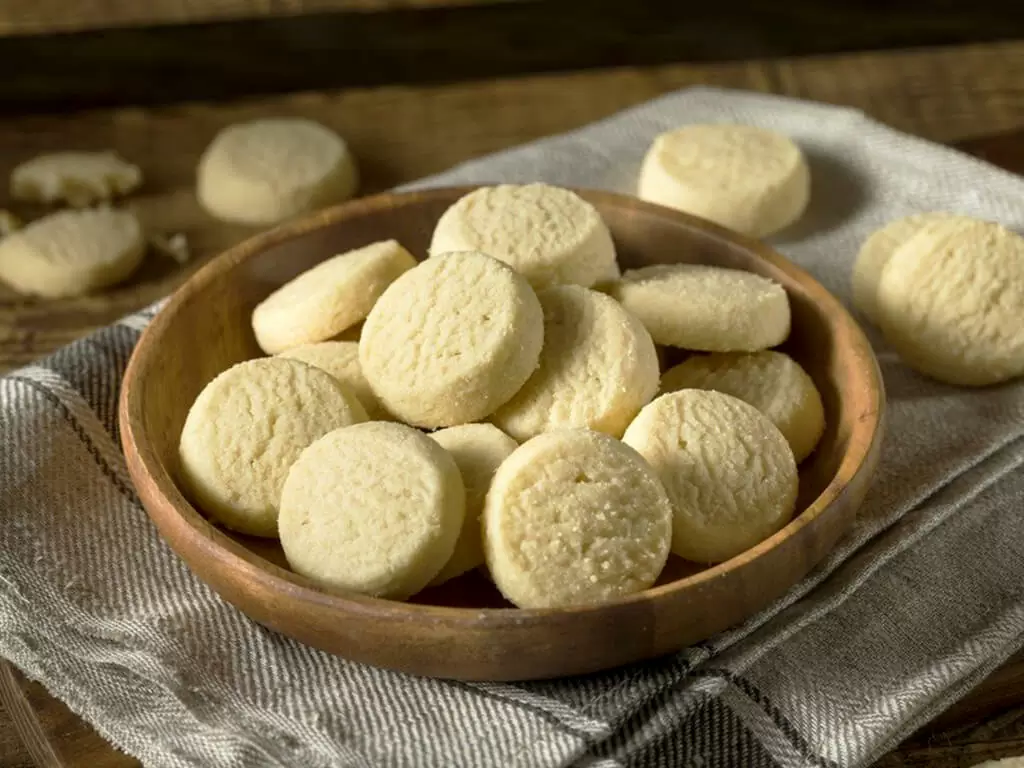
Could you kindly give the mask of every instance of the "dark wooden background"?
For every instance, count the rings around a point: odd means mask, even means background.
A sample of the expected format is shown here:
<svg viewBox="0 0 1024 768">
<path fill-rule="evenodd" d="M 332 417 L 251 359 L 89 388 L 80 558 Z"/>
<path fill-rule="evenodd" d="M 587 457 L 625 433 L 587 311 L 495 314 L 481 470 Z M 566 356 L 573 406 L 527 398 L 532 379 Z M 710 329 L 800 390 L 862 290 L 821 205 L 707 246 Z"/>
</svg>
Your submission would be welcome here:
<svg viewBox="0 0 1024 768">
<path fill-rule="evenodd" d="M 1008 40 L 1024 37 L 1024 5 L 1014 3 L 907 0 L 899 3 L 801 0 L 782 3 L 736 0 L 726 3 L 689 3 L 676 0 L 509 0 L 503 3 L 480 0 L 156 0 L 5 0 L 0 9 L 0 72 L 0 109 L 10 112 L 62 110 L 121 104 L 152 104 L 331 88 L 433 83 L 599 67 L 651 65 L 673 62 L 718 62 Z M 58 35 L 26 34 L 56 29 L 66 32 Z"/>
</svg>

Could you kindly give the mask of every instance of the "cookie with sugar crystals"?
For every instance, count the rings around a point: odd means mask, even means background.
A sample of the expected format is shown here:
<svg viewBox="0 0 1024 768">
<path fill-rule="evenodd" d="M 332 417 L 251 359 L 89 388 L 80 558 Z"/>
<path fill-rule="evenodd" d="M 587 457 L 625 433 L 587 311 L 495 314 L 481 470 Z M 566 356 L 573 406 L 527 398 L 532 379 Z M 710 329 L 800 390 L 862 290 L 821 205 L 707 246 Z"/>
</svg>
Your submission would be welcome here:
<svg viewBox="0 0 1024 768">
<path fill-rule="evenodd" d="M 291 348 L 278 356 L 299 360 L 324 370 L 352 390 L 366 411 L 370 420 L 390 420 L 390 416 L 382 406 L 363 375 L 359 362 L 357 341 L 328 341 Z"/>
<path fill-rule="evenodd" d="M 344 332 L 364 319 L 387 287 L 402 274 L 417 265 L 415 258 L 395 240 L 377 242 L 337 255 L 307 270 L 273 292 L 253 310 L 252 325 L 258 343 L 265 352 L 274 354 L 294 347 L 328 340 Z"/>
<path fill-rule="evenodd" d="M 309 444 L 332 429 L 367 420 L 366 413 L 352 392 L 324 371 L 299 361 L 282 358 L 262 358 L 242 362 L 221 373 L 204 387 L 189 410 L 179 441 L 179 460 L 183 481 L 202 510 L 230 529 L 261 537 L 276 537 L 280 495 L 290 466 Z"/>
<path fill-rule="evenodd" d="M 657 398 L 644 408 L 627 430 L 622 441 L 636 449 L 650 464 L 663 482 L 674 507 L 672 552 L 686 559 L 706 563 L 722 562 L 748 550 L 783 527 L 792 518 L 798 490 L 798 475 L 794 456 L 785 437 L 771 421 L 754 407 L 730 395 L 686 388 Z"/>
<path fill-rule="evenodd" d="M 798 463 L 804 460 L 814 449 L 825 429 L 825 414 L 821 397 L 812 379 L 795 360 L 781 352 L 768 350 L 754 353 L 716 353 L 692 356 L 664 373 L 661 382 L 661 394 L 686 389 L 713 390 L 736 397 L 753 406 L 766 415 L 779 429 L 787 439 Z"/>
<path fill-rule="evenodd" d="M 785 340 L 790 331 L 791 315 L 788 297 L 784 288 L 772 280 L 750 272 L 707 265 L 675 264 L 650 266 L 625 272 L 621 279 L 606 286 L 605 290 L 643 323 L 656 343 L 698 351 L 756 351 L 774 346 Z"/>
<path fill-rule="evenodd" d="M 487 493 L 496 470 L 518 446 L 516 441 L 491 424 L 478 423 L 454 426 L 431 433 L 429 437 L 450 453 L 458 466 L 466 491 L 466 510 L 463 525 L 453 553 L 446 564 L 430 583 L 436 586 L 483 564 L 484 560 L 480 519 Z"/>
<path fill-rule="evenodd" d="M 476 252 L 459 252 L 432 257 L 398 278 L 379 299 L 366 319 L 359 341 L 360 363 L 366 379 L 385 408 L 404 422 L 421 427 L 442 427 L 482 420 L 506 403 L 530 377 L 537 365 L 544 337 L 544 318 L 538 298 L 526 279 L 498 260 Z"/>
<path fill-rule="evenodd" d="M 452 456 L 428 436 L 403 424 L 371 422 L 331 431 L 304 450 L 289 471 L 281 496 L 280 535 L 286 558 L 292 569 L 322 585 L 375 596 L 402 600 L 423 589 L 451 557 L 463 524 L 465 496 L 461 475 Z"/>
<path fill-rule="evenodd" d="M 647 589 L 655 583 L 666 562 L 672 534 L 672 512 L 667 493 L 653 470 L 635 451 L 615 438 L 588 429 L 549 431 L 523 444 L 498 468 L 487 496 L 483 518 L 485 558 L 494 583 L 508 600 L 522 608 L 550 608 L 601 603 Z"/>
<path fill-rule="evenodd" d="M 470 250 L 485 253 L 510 265 L 537 288 L 567 283 L 591 286 L 598 282 L 616 278 L 619 273 L 612 237 L 596 208 L 570 190 L 539 183 L 521 185 L 506 184 L 480 188 L 462 197 L 446 210 L 437 223 L 430 248 L 431 254 Z"/>
<path fill-rule="evenodd" d="M 548 430 L 584 427 L 619 437 L 633 418 L 658 390 L 659 364 L 655 347 L 643 324 L 606 295 L 579 286 L 565 285 L 547 288 L 537 292 L 544 313 L 544 344 L 536 370 L 512 399 L 493 414 L 492 421 L 520 442 Z"/>
</svg>

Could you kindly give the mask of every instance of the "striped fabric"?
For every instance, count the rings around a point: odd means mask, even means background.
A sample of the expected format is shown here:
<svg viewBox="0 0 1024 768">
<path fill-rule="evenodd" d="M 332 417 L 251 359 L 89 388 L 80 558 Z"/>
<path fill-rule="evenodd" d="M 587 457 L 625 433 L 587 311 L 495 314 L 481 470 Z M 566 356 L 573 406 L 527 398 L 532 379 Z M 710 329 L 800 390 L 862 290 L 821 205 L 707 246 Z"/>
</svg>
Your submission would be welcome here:
<svg viewBox="0 0 1024 768">
<path fill-rule="evenodd" d="M 890 401 L 889 435 L 877 479 L 853 531 L 821 566 L 779 602 L 741 626 L 669 658 L 578 678 L 526 684 L 472 684 L 413 678 L 335 659 L 257 626 L 199 583 L 162 542 L 137 501 L 118 448 L 115 408 L 120 376 L 152 309 L 92 335 L 34 365 L 0 379 L 0 652 L 146 766 L 461 767 L 631 766 L 724 768 L 865 766 L 968 689 L 1024 643 L 1024 383 L 968 392 L 914 376 L 875 338 Z M 758 95 L 696 89 L 679 92 L 578 131 L 467 164 L 418 185 L 535 180 L 629 191 L 648 141 L 658 132 L 684 122 L 739 121 L 777 129 L 798 139 L 811 158 L 814 192 L 809 216 L 776 245 L 846 300 L 852 258 L 865 235 L 892 218 L 917 211 L 950 208 L 1024 229 L 1024 181 L 968 157 L 894 132 L 852 111 Z"/>
</svg>

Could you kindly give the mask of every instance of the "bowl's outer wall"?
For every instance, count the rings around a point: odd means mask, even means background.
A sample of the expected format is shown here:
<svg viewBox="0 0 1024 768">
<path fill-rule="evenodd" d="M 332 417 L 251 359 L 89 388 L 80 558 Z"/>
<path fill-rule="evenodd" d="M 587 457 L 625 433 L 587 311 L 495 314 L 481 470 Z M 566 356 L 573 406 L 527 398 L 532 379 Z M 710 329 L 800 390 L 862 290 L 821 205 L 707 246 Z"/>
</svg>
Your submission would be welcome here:
<svg viewBox="0 0 1024 768">
<path fill-rule="evenodd" d="M 741 622 L 782 595 L 822 559 L 851 524 L 879 457 L 885 397 L 877 364 L 863 333 L 841 305 L 809 276 L 762 245 L 680 213 L 610 193 L 580 190 L 598 208 L 612 231 L 623 268 L 655 263 L 700 262 L 744 269 L 772 277 L 787 288 L 793 312 L 793 332 L 783 348 L 807 369 L 822 392 L 829 426 L 816 452 L 801 467 L 800 515 L 770 540 L 726 563 L 700 571 L 613 604 L 559 611 L 465 608 L 404 603 L 326 592 L 286 569 L 277 544 L 233 536 L 209 524 L 189 503 L 175 483 L 178 437 L 188 409 L 204 384 L 233 363 L 260 355 L 248 323 L 252 307 L 277 286 L 325 258 L 379 239 L 395 238 L 419 257 L 424 258 L 435 221 L 466 189 L 447 189 L 363 199 L 307 217 L 240 244 L 205 266 L 174 295 L 141 338 L 125 376 L 120 413 L 122 437 L 129 469 L 144 506 L 169 544 L 206 583 L 256 621 L 310 645 L 359 661 L 422 675 L 481 680 L 534 679 L 594 671 L 675 651 Z"/>
</svg>

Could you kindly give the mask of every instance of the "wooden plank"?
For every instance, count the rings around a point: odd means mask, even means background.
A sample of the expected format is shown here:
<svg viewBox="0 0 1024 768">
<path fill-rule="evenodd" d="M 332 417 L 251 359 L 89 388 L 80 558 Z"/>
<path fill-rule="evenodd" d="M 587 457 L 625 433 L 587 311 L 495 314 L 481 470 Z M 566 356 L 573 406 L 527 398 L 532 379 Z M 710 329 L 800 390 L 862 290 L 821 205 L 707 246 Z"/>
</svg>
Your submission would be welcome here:
<svg viewBox="0 0 1024 768">
<path fill-rule="evenodd" d="M 0 768 L 38 768 L 24 746 L 22 738 L 1 698 L 0 701 Z M 4 686 L 1 676 L 0 678 L 0 689 Z"/>
<path fill-rule="evenodd" d="M 930 735 L 927 742 L 904 745 L 877 762 L 874 768 L 962 768 L 976 765 L 982 762 L 1024 756 L 1024 706 L 1008 711 L 997 717 L 947 732 L 939 731 Z"/>
<path fill-rule="evenodd" d="M 983 761 L 1024 755 L 1024 651 L 1020 651 L 996 670 L 975 689 L 877 763 L 876 768 L 904 768 L 930 766 L 934 768 L 957 768 Z M 988 152 L 991 145 L 999 145 L 1011 140 L 1019 146 L 1024 144 L 1024 134 L 1019 134 L 974 142 L 968 149 L 979 155 Z M 1003 167 L 1024 171 L 1024 152 L 1018 152 L 1014 164 Z"/>
<path fill-rule="evenodd" d="M 0 768 L 138 768 L 142 763 L 111 746 L 90 726 L 71 712 L 64 704 L 50 696 L 41 685 L 30 681 L 8 664 L 0 661 Z M 7 751 L 2 748 L 4 744 L 12 743 L 12 737 L 18 739 L 20 749 Z"/>
<path fill-rule="evenodd" d="M 147 0 L 143 2 L 136 0 L 6 0 L 0 7 L 0 35 L 35 35 L 140 26 L 181 24 L 270 17 L 276 18 L 344 11 L 385 11 L 485 4 L 510 0 Z"/>
<path fill-rule="evenodd" d="M 17 740 L 17 752 L 12 748 L 10 752 L 0 751 L 4 768 L 12 768 L 16 765 L 34 765 L 40 768 L 61 768 L 62 763 L 50 743 L 51 735 L 44 730 L 39 710 L 31 704 L 22 687 L 26 680 L 9 665 L 3 664 L 0 668 L 0 723 L 7 726 L 0 729 L 0 749 L 7 745 L 14 745 L 13 733 Z M 52 710 L 48 701 L 45 705 L 48 711 Z"/>
<path fill-rule="evenodd" d="M 395 84 L 422 84 L 596 67 L 687 62 L 716 62 L 830 53 L 840 51 L 961 43 L 1024 37 L 1024 14 L 995 14 L 985 1 L 936 5 L 918 0 L 898 4 L 884 13 L 853 0 L 824 4 L 812 1 L 766 5 L 756 0 L 695 4 L 664 0 L 634 3 L 617 0 L 524 0 L 492 4 L 372 13 L 324 14 L 181 26 L 138 27 L 60 35 L 0 38 L 0 71 L 18 75 L 0 78 L 0 111 L 55 111 L 97 106 L 160 104 L 196 99 L 226 99 L 249 95 Z"/>
</svg>

